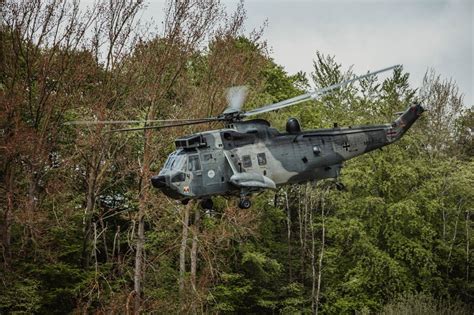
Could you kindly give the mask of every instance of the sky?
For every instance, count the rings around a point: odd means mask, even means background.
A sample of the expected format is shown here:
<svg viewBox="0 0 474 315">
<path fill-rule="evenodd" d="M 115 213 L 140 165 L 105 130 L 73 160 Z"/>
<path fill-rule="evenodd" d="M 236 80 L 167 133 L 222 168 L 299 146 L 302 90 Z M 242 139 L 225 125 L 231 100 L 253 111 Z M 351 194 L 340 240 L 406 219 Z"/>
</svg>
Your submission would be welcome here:
<svg viewBox="0 0 474 315">
<path fill-rule="evenodd" d="M 337 61 L 345 68 L 352 66 L 356 74 L 361 74 L 401 63 L 410 75 L 410 82 L 413 87 L 420 87 L 424 75 L 428 68 L 432 68 L 444 78 L 455 80 L 464 96 L 464 103 L 466 107 L 474 106 L 474 0 L 351 0 L 245 0 L 247 20 L 245 24 L 247 32 L 260 27 L 267 22 L 263 37 L 267 40 L 271 57 L 291 74 L 302 71 L 310 74 L 316 51 L 335 56 Z M 142 18 L 152 17 L 157 21 L 162 21 L 164 1 L 148 1 L 148 7 Z M 238 1 L 222 0 L 230 12 L 235 9 Z"/>
</svg>

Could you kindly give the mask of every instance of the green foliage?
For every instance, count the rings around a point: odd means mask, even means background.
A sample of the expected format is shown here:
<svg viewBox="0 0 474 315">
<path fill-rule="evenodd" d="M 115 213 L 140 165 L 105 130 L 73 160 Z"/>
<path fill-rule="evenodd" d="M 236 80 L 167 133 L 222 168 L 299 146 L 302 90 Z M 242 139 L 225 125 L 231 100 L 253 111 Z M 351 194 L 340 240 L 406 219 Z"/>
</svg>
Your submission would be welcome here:
<svg viewBox="0 0 474 315">
<path fill-rule="evenodd" d="M 1 277 L 4 282 L 0 288 L 0 313 L 27 314 L 36 313 L 39 309 L 41 305 L 41 298 L 39 290 L 39 282 L 35 280 L 26 278 L 27 279 L 13 279 L 10 277 Z M 7 283 L 14 284 L 11 286 L 9 284 L 7 288 Z"/>
<path fill-rule="evenodd" d="M 411 294 L 401 295 L 383 307 L 383 308 L 380 314 L 387 315 L 403 314 L 412 315 L 450 314 L 472 314 L 472 309 L 467 305 L 458 301 L 449 301 L 436 299 L 429 295 L 422 293 L 417 294 Z"/>
<path fill-rule="evenodd" d="M 221 276 L 221 284 L 217 285 L 208 296 L 208 299 L 211 304 L 214 304 L 213 308 L 217 311 L 228 312 L 233 312 L 247 308 L 246 302 L 246 297 L 252 289 L 252 281 L 239 274 L 231 274 L 223 273 Z"/>
</svg>

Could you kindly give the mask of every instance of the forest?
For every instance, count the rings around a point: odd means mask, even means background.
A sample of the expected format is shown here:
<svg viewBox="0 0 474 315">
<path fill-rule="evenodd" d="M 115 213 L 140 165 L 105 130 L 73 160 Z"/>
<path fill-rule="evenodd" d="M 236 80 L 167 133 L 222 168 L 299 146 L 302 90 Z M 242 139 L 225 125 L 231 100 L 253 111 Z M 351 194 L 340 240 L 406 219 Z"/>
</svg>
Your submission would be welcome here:
<svg viewBox="0 0 474 315">
<path fill-rule="evenodd" d="M 254 196 L 251 209 L 238 209 L 237 198 L 215 197 L 213 210 L 203 210 L 196 201 L 185 205 L 168 198 L 151 186 L 150 177 L 159 172 L 177 137 L 205 130 L 223 128 L 220 123 L 171 129 L 113 133 L 107 125 L 78 126 L 66 123 L 79 120 L 141 120 L 195 118 L 221 114 L 226 106 L 226 88 L 245 84 L 250 89 L 245 109 L 255 108 L 360 75 L 328 52 L 314 51 L 314 72 L 290 74 L 272 59 L 263 21 L 261 29 L 245 30 L 246 12 L 243 1 L 231 12 L 217 0 L 171 0 L 164 4 L 165 19 L 160 24 L 140 18 L 147 6 L 142 1 L 120 0 L 99 0 L 88 5 L 66 0 L 1 1 L 0 53 L 0 314 L 98 314 L 179 313 L 204 314 L 472 314 L 474 297 L 473 226 L 470 215 L 474 208 L 473 104 L 466 104 L 454 79 L 441 77 L 434 69 L 428 69 L 421 86 L 410 86 L 408 72 L 399 67 L 383 80 L 371 76 L 318 99 L 262 116 L 282 131 L 288 117 L 298 117 L 304 129 L 329 128 L 335 123 L 348 126 L 390 122 L 413 102 L 421 102 L 427 110 L 402 139 L 395 144 L 346 162 L 340 179 L 346 188 L 339 191 L 331 180 L 283 187 Z"/>
</svg>

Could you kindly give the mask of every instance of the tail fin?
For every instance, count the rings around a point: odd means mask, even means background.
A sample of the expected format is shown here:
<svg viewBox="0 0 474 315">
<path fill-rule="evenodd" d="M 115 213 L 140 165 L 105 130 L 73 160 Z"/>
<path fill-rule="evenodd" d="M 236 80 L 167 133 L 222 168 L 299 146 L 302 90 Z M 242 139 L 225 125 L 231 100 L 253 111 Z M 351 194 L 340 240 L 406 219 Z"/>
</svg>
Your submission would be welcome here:
<svg viewBox="0 0 474 315">
<path fill-rule="evenodd" d="M 425 111 L 423 107 L 419 104 L 413 104 L 399 117 L 391 124 L 391 128 L 387 132 L 388 141 L 392 142 L 400 139 L 403 135 L 413 124 L 421 115 Z"/>
</svg>

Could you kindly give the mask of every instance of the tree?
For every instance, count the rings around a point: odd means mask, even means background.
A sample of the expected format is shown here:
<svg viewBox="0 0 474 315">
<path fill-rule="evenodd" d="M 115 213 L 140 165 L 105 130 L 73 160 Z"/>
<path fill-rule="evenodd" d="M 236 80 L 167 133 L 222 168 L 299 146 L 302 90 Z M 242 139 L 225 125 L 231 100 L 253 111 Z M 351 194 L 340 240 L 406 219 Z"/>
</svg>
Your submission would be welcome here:
<svg viewBox="0 0 474 315">
<path fill-rule="evenodd" d="M 454 80 L 443 80 L 432 68 L 425 73 L 423 81 L 423 85 L 420 90 L 419 97 L 430 114 L 427 120 L 426 118 L 422 127 L 426 129 L 424 142 L 426 147 L 432 155 L 442 154 L 446 152 L 451 152 L 460 149 L 455 147 L 455 139 L 458 128 L 457 121 L 463 114 L 464 109 L 463 102 L 463 96 L 460 92 Z"/>
</svg>

